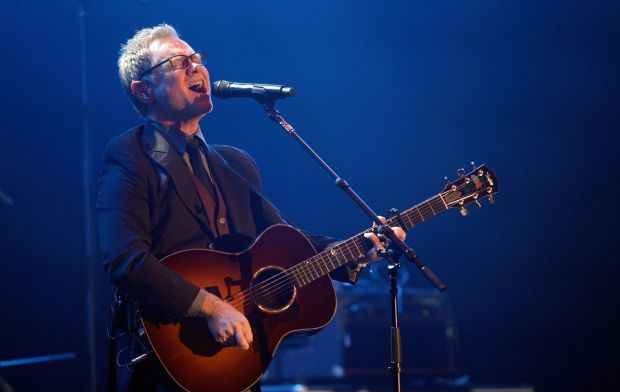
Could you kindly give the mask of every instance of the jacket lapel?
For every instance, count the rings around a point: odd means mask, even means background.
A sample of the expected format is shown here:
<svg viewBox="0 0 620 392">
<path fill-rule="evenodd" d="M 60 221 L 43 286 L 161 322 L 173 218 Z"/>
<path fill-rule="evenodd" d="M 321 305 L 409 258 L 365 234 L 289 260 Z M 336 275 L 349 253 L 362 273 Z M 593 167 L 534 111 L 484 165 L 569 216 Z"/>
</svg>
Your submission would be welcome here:
<svg viewBox="0 0 620 392">
<path fill-rule="evenodd" d="M 142 140 L 144 150 L 154 161 L 158 163 L 169 176 L 178 195 L 189 211 L 209 229 L 209 223 L 198 194 L 196 190 L 188 169 L 182 159 L 166 139 L 158 132 L 154 128 L 151 124 L 147 122 L 144 128 Z"/>
</svg>

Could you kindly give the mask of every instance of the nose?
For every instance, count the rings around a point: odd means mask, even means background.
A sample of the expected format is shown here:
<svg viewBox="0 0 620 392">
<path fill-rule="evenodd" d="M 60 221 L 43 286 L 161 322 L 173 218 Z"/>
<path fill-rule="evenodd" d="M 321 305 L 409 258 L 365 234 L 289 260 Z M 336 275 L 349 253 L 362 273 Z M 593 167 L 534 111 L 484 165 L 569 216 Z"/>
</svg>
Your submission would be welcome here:
<svg viewBox="0 0 620 392">
<path fill-rule="evenodd" d="M 192 69 L 192 70 L 199 67 L 206 67 L 206 64 L 204 63 L 197 63 L 188 59 L 189 63 L 189 67 L 188 68 Z"/>
</svg>

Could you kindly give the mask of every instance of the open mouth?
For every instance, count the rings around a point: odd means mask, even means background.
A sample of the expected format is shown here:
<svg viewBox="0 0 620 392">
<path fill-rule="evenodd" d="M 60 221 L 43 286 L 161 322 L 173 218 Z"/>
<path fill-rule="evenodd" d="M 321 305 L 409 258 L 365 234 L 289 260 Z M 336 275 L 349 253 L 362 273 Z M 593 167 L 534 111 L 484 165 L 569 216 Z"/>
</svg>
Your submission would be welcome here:
<svg viewBox="0 0 620 392">
<path fill-rule="evenodd" d="M 205 85 L 204 81 L 198 80 L 200 81 L 195 81 L 190 84 L 188 88 L 193 91 L 197 93 L 207 93 L 206 85 Z"/>
</svg>

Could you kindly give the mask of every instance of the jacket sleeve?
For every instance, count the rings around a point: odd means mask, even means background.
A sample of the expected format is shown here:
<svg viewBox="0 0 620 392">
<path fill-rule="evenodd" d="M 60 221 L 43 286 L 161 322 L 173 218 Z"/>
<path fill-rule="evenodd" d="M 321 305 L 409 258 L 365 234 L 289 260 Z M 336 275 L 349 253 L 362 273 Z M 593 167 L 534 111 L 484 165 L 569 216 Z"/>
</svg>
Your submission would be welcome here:
<svg viewBox="0 0 620 392">
<path fill-rule="evenodd" d="M 186 314 L 198 292 L 199 288 L 164 266 L 151 252 L 152 239 L 150 213 L 153 200 L 152 193 L 157 186 L 157 177 L 151 163 L 141 150 L 139 137 L 134 133 L 127 133 L 115 139 L 109 144 L 104 155 L 98 189 L 96 205 L 99 243 L 104 265 L 109 277 L 110 282 L 145 306 L 148 311 L 162 321 L 171 322 L 178 320 Z"/>
</svg>

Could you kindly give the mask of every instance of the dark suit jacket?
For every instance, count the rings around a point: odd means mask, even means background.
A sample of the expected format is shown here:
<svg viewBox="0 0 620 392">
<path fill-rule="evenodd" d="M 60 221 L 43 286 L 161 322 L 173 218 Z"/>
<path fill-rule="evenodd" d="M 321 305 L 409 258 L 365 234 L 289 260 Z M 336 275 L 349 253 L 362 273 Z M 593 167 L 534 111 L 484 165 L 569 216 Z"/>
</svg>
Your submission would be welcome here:
<svg viewBox="0 0 620 392">
<path fill-rule="evenodd" d="M 214 241 L 202 204 L 181 155 L 151 122 L 123 133 L 110 142 L 104 156 L 96 203 L 100 244 L 105 267 L 112 283 L 147 307 L 155 309 L 164 320 L 175 321 L 185 315 L 200 289 L 158 262 L 165 255 L 184 249 L 209 247 Z M 259 170 L 246 152 L 229 146 L 211 146 L 210 151 L 210 168 L 220 188 L 228 210 L 228 221 L 231 231 L 250 240 L 272 224 L 288 222 L 273 205 L 261 195 Z M 324 249 L 333 239 L 317 236 L 309 236 L 318 249 Z M 336 279 L 351 280 L 345 270 Z"/>
</svg>

